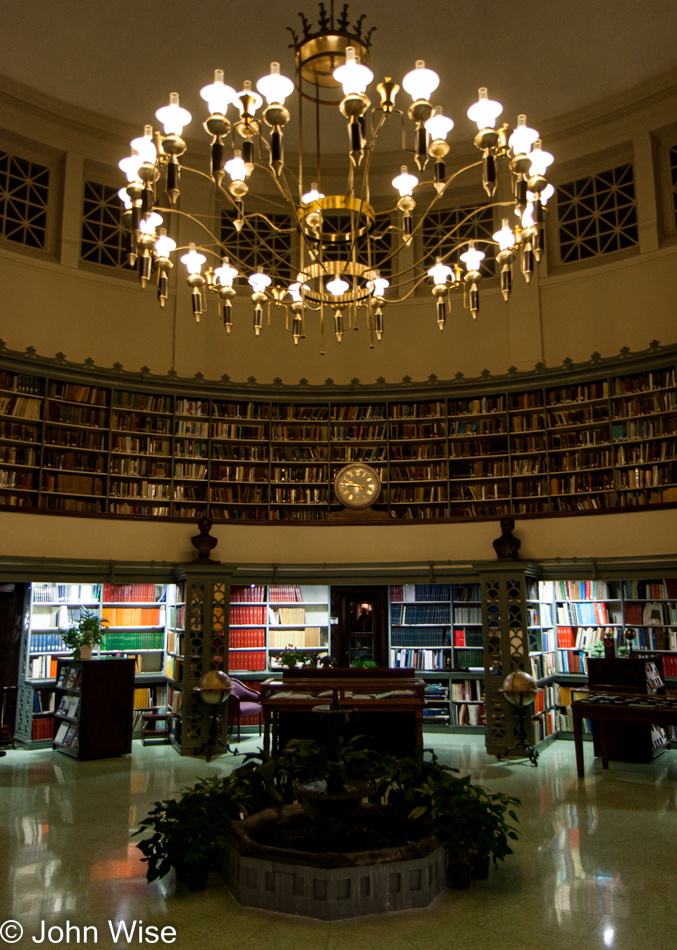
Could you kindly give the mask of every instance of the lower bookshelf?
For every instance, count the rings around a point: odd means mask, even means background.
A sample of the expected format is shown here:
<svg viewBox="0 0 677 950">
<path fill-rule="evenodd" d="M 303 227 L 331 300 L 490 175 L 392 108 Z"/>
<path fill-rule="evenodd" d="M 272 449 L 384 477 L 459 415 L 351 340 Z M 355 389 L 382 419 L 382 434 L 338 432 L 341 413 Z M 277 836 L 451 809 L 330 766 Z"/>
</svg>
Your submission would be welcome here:
<svg viewBox="0 0 677 950">
<path fill-rule="evenodd" d="M 55 694 L 55 727 L 53 749 L 80 760 L 114 757 L 131 752 L 134 691 L 134 661 L 129 659 L 89 660 L 69 660 L 58 660 Z"/>
</svg>

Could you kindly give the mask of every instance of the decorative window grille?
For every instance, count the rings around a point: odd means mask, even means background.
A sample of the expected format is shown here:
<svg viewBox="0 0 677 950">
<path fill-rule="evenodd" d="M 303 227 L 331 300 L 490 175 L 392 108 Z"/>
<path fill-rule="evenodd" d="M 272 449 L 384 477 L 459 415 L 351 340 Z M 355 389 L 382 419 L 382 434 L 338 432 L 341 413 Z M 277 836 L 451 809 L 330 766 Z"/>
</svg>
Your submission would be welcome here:
<svg viewBox="0 0 677 950">
<path fill-rule="evenodd" d="M 432 266 L 438 256 L 442 256 L 447 264 L 456 264 L 458 260 L 445 257 L 459 240 L 491 240 L 495 230 L 492 207 L 477 208 L 464 207 L 431 212 L 424 218 L 421 231 L 423 243 L 424 263 L 428 266 Z M 495 275 L 494 248 L 478 242 L 477 248 L 486 254 L 480 270 L 481 274 L 487 278 Z"/>
<path fill-rule="evenodd" d="M 365 239 L 359 239 L 356 243 L 356 257 L 358 262 L 375 270 L 379 270 L 381 277 L 389 278 L 392 273 L 392 253 L 391 232 L 386 229 L 390 223 L 390 215 L 377 215 L 371 232 L 370 249 Z M 339 260 L 345 260 L 351 253 L 350 246 L 335 244 L 325 248 L 323 252 L 323 261 L 328 262 Z"/>
<path fill-rule="evenodd" d="M 234 225 L 235 215 L 229 211 L 223 211 L 221 222 L 221 239 L 227 251 L 231 251 L 233 259 L 231 263 L 245 272 L 245 279 L 260 266 L 274 279 L 292 281 L 297 275 L 292 272 L 291 253 L 291 222 L 289 216 L 278 214 L 269 214 L 264 217 L 251 217 L 238 233 Z M 287 229 L 278 232 L 275 228 Z"/>
<path fill-rule="evenodd" d="M 0 152 L 0 235 L 5 239 L 31 248 L 46 249 L 47 218 L 47 212 L 49 192 L 49 168 L 4 152 Z"/>
<path fill-rule="evenodd" d="M 672 204 L 673 206 L 673 223 L 676 230 L 677 228 L 677 146 L 674 146 L 669 149 L 669 156 L 671 175 Z"/>
<path fill-rule="evenodd" d="M 630 163 L 593 176 L 580 179 L 557 187 L 557 204 L 560 256 L 562 262 L 578 261 L 636 246 L 638 242 L 638 234 L 633 171 Z"/>
<path fill-rule="evenodd" d="M 115 188 L 95 182 L 85 181 L 81 243 L 81 260 L 111 267 L 128 267 L 126 256 L 127 248 L 127 234 L 122 222 L 123 206 Z"/>
</svg>

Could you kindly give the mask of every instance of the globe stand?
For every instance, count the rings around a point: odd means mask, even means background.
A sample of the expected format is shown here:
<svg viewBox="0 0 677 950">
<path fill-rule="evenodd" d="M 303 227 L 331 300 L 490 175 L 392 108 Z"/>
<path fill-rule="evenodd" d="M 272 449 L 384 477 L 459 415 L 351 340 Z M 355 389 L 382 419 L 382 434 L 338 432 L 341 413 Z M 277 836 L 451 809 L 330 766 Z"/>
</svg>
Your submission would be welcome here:
<svg viewBox="0 0 677 950">
<path fill-rule="evenodd" d="M 535 747 L 528 740 L 526 726 L 526 716 L 525 707 L 521 705 L 517 705 L 514 707 L 517 714 L 518 722 L 518 727 L 517 742 L 500 753 L 496 755 L 497 761 L 505 758 L 512 752 L 519 750 L 523 750 L 525 757 L 529 759 L 533 766 L 537 767 L 539 754 Z"/>
<path fill-rule="evenodd" d="M 216 749 L 220 748 L 227 752 L 231 750 L 227 742 L 223 742 L 220 735 L 219 710 L 226 708 L 226 702 L 232 690 L 232 684 L 230 678 L 221 671 L 212 670 L 204 674 L 195 690 L 204 704 L 209 707 L 210 714 L 209 733 L 207 741 L 196 751 L 195 755 L 201 755 L 203 751 L 207 750 L 206 761 L 209 762 Z"/>
<path fill-rule="evenodd" d="M 497 760 L 507 757 L 511 752 L 522 750 L 534 767 L 537 767 L 539 754 L 535 747 L 528 741 L 526 723 L 526 709 L 534 703 L 537 690 L 536 681 L 522 670 L 517 669 L 507 676 L 500 691 L 504 697 L 514 708 L 516 712 L 518 723 L 517 742 L 496 755 Z"/>
<path fill-rule="evenodd" d="M 219 711 L 226 708 L 226 702 L 225 699 L 222 703 L 210 705 L 210 716 L 209 733 L 207 741 L 199 748 L 195 754 L 199 756 L 206 750 L 207 753 L 205 758 L 206 762 L 209 762 L 214 753 L 220 750 L 227 752 L 233 751 L 227 742 L 224 742 L 221 737 L 222 721 L 220 725 L 220 721 Z"/>
</svg>

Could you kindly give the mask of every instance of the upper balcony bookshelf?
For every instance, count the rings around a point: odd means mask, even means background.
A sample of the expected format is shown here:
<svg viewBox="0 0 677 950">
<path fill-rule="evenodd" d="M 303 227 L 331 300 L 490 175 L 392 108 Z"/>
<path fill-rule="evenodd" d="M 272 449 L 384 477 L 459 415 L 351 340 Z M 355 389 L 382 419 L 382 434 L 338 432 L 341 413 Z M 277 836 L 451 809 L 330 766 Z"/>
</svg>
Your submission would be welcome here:
<svg viewBox="0 0 677 950">
<path fill-rule="evenodd" d="M 664 356 L 657 367 L 603 374 L 591 368 L 571 382 L 519 385 L 487 386 L 487 393 L 454 391 L 425 398 L 347 396 L 311 399 L 271 397 L 192 396 L 116 386 L 107 386 L 8 369 L 0 369 L 0 506 L 52 512 L 194 520 L 207 512 L 214 520 L 323 522 L 337 506 L 332 487 L 337 471 L 350 461 L 372 464 L 384 483 L 377 507 L 395 520 L 410 521 L 586 512 L 677 503 L 677 389 L 674 366 Z"/>
</svg>

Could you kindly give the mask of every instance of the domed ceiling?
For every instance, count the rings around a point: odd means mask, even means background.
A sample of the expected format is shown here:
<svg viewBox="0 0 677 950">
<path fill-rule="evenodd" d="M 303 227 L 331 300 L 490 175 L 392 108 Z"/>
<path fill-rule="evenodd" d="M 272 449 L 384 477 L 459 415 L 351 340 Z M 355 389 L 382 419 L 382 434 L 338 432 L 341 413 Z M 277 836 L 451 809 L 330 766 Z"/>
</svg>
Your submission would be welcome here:
<svg viewBox="0 0 677 950">
<path fill-rule="evenodd" d="M 641 5 L 632 0 L 546 0 L 536 4 L 518 4 L 488 0 L 388 0 L 359 0 L 348 8 L 351 24 L 364 12 L 366 27 L 374 26 L 371 66 L 378 80 L 388 74 L 398 82 L 420 57 L 442 77 L 436 98 L 458 123 L 450 140 L 471 135 L 464 111 L 476 99 L 477 86 L 487 86 L 491 95 L 504 103 L 506 121 L 522 110 L 537 128 L 566 113 L 575 112 L 676 68 L 677 4 L 672 0 L 657 0 Z M 268 73 L 270 61 L 279 59 L 283 73 L 292 74 L 293 58 L 287 26 L 300 30 L 299 8 L 315 25 L 319 9 L 311 0 L 263 0 L 248 4 L 217 0 L 117 0 L 107 3 L 96 0 L 32 0 L 2 5 L 3 28 L 0 32 L 0 74 L 72 105 L 138 125 L 151 120 L 155 109 L 166 102 L 169 91 L 179 91 L 182 103 L 198 117 L 205 112 L 197 90 L 212 79 L 214 67 L 224 68 L 226 81 L 240 89 L 243 81 Z"/>
</svg>

